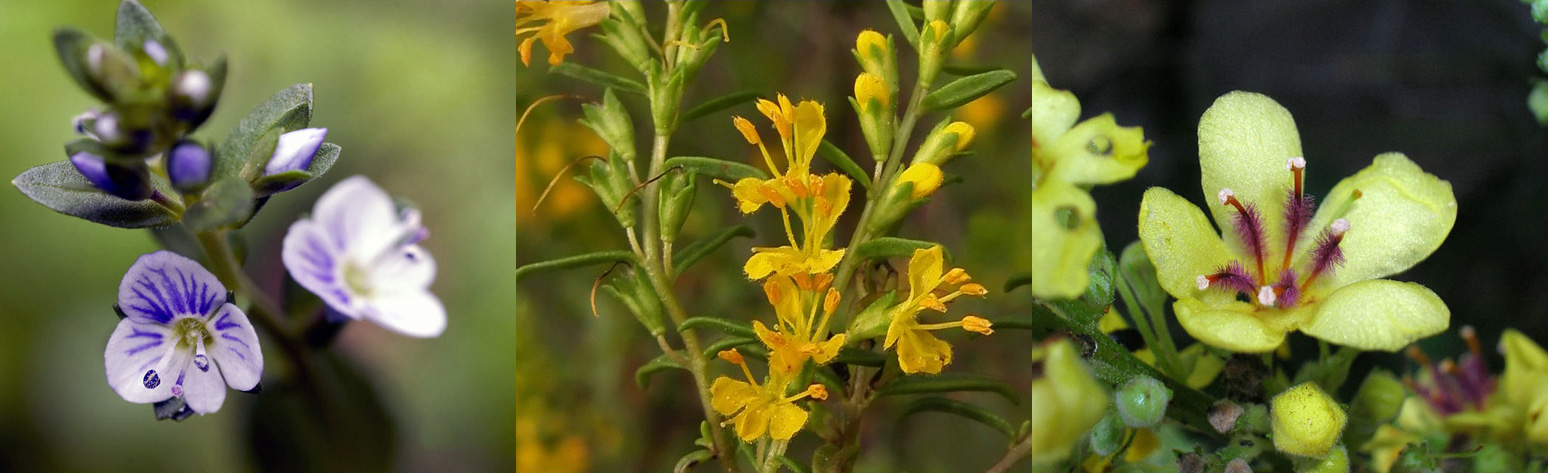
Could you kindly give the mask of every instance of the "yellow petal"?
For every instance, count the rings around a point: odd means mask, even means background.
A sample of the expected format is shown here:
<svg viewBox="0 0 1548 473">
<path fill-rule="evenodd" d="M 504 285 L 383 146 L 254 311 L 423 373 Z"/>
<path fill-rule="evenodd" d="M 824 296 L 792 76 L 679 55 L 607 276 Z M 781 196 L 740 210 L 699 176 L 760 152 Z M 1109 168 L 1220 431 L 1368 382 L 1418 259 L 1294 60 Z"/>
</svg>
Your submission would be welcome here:
<svg viewBox="0 0 1548 473">
<path fill-rule="evenodd" d="M 808 412 L 791 403 L 781 403 L 771 408 L 771 413 L 769 421 L 769 435 L 776 440 L 788 440 L 804 426 L 808 416 Z"/>
<path fill-rule="evenodd" d="M 788 271 L 788 267 L 798 264 L 804 259 L 798 251 L 790 246 L 772 248 L 753 248 L 754 253 L 744 265 L 744 272 L 748 275 L 749 279 L 758 280 L 778 271 Z"/>
<path fill-rule="evenodd" d="M 928 248 L 916 250 L 911 257 L 908 267 L 908 277 L 910 288 L 910 301 L 931 292 L 937 287 L 944 273 L 944 267 L 943 248 L 939 245 Z"/>
<path fill-rule="evenodd" d="M 905 301 L 891 309 L 891 318 L 884 342 L 884 349 L 889 349 L 904 335 L 918 326 L 917 322 L 914 318 L 915 311 L 907 310 L 913 306 L 911 302 Z"/>
<path fill-rule="evenodd" d="M 1032 192 L 1032 257 L 1031 292 L 1036 297 L 1050 299 L 1066 299 L 1078 297 L 1084 293 L 1089 282 L 1088 265 L 1102 245 L 1102 236 L 1095 217 L 1096 204 L 1085 191 L 1061 181 L 1049 180 Z"/>
<path fill-rule="evenodd" d="M 1034 462 L 1044 464 L 1059 461 L 1067 457 L 1072 447 L 1089 433 L 1090 429 L 1102 418 L 1110 404 L 1110 397 L 1084 366 L 1070 341 L 1063 339 L 1051 344 L 1042 350 L 1034 349 L 1034 361 L 1038 360 L 1039 352 L 1043 353 L 1044 377 L 1033 380 L 1031 390 L 1031 442 Z"/>
<path fill-rule="evenodd" d="M 1224 308 L 1214 308 L 1197 299 L 1181 299 L 1174 304 L 1173 308 L 1179 322 L 1191 336 L 1206 344 L 1238 353 L 1262 353 L 1272 351 L 1280 345 L 1285 338 L 1286 331 L 1250 313 L 1255 308 L 1250 304 L 1233 301 Z"/>
<path fill-rule="evenodd" d="M 1508 403 L 1524 406 L 1538 394 L 1536 390 L 1541 380 L 1548 379 L 1548 353 L 1526 335 L 1514 329 L 1508 329 L 1503 332 L 1499 346 L 1505 357 L 1505 369 L 1499 384 L 1501 391 Z"/>
<path fill-rule="evenodd" d="M 919 373 L 938 374 L 945 365 L 950 363 L 952 358 L 952 351 L 949 344 L 937 338 L 927 330 L 915 329 L 906 331 L 899 340 L 897 352 L 900 366 L 904 372 L 910 374 Z"/>
<path fill-rule="evenodd" d="M 1153 430 L 1148 428 L 1144 428 L 1135 430 L 1135 434 L 1125 454 L 1125 459 L 1129 462 L 1138 462 L 1143 460 L 1159 449 L 1160 445 L 1160 440 Z"/>
<path fill-rule="evenodd" d="M 939 167 L 930 163 L 917 163 L 910 166 L 903 172 L 898 177 L 895 185 L 900 186 L 906 183 L 912 183 L 911 199 L 919 199 L 925 197 L 933 193 L 942 184 L 943 174 Z"/>
<path fill-rule="evenodd" d="M 1129 324 L 1124 319 L 1115 309 L 1110 307 L 1106 313 L 1099 320 L 1099 331 L 1110 334 L 1115 331 L 1129 328 Z"/>
<path fill-rule="evenodd" d="M 1444 331 L 1449 325 L 1449 310 L 1441 299 L 1428 289 L 1418 284 L 1385 280 L 1371 280 L 1356 283 L 1337 290 L 1317 306 L 1315 317 L 1301 330 L 1309 335 L 1331 343 L 1366 350 L 1396 351 L 1419 339 Z"/>
<path fill-rule="evenodd" d="M 760 189 L 766 185 L 765 181 L 755 178 L 749 178 L 739 179 L 732 187 L 733 196 L 737 199 L 739 206 L 739 210 L 744 214 L 751 213 L 769 201 L 765 195 Z"/>
<path fill-rule="evenodd" d="M 1076 123 L 1081 111 L 1079 101 L 1072 93 L 1054 88 L 1039 78 L 1034 78 L 1032 85 L 1032 112 L 1031 116 L 1033 144 L 1034 149 L 1051 146 L 1057 138 Z"/>
<path fill-rule="evenodd" d="M 826 131 L 826 125 L 823 106 L 819 102 L 807 100 L 800 103 L 794 110 L 795 157 L 792 158 L 792 169 L 809 170 L 810 163 L 814 156 Z"/>
<path fill-rule="evenodd" d="M 1106 184 L 1128 179 L 1147 163 L 1149 142 L 1145 141 L 1142 129 L 1138 127 L 1119 127 L 1112 115 L 1108 113 L 1082 122 L 1059 137 L 1045 152 L 1058 156 L 1051 172 L 1053 178 L 1080 185 Z"/>
<path fill-rule="evenodd" d="M 766 432 L 769 424 L 769 404 L 760 400 L 751 404 L 736 418 L 735 427 L 739 437 L 749 442 L 759 438 Z"/>
<path fill-rule="evenodd" d="M 820 251 L 817 257 L 807 261 L 806 266 L 806 272 L 813 274 L 827 272 L 834 268 L 842 259 L 846 249 L 828 250 L 825 249 Z"/>
<path fill-rule="evenodd" d="M 749 401 L 759 395 L 758 389 L 749 383 L 736 380 L 723 376 L 716 379 L 711 388 L 712 406 L 716 411 L 723 415 L 730 415 L 745 407 Z"/>
<path fill-rule="evenodd" d="M 1230 188 L 1241 202 L 1255 205 L 1267 215 L 1278 215 L 1283 207 L 1286 187 L 1292 185 L 1292 175 L 1286 166 L 1288 158 L 1303 156 L 1298 133 L 1290 112 L 1273 100 L 1261 94 L 1237 91 L 1220 96 L 1204 114 L 1199 125 L 1199 148 L 1203 195 L 1213 198 L 1222 188 Z M 1222 228 L 1230 228 L 1230 207 L 1222 205 L 1209 205 L 1214 221 Z M 1268 232 L 1281 232 L 1277 225 L 1268 225 Z M 1269 241 L 1283 241 L 1272 237 Z"/>
<path fill-rule="evenodd" d="M 1200 299 L 1213 304 L 1219 304 L 1234 300 L 1234 295 L 1225 290 L 1215 289 L 1198 290 L 1197 276 L 1213 274 L 1233 259 L 1225 245 L 1198 207 L 1165 188 L 1153 187 L 1145 192 L 1140 208 L 1138 230 L 1140 238 L 1157 271 L 1158 282 L 1169 293 L 1179 299 Z"/>
<path fill-rule="evenodd" d="M 1347 206 L 1348 212 L 1342 216 L 1351 224 L 1340 245 L 1346 261 L 1332 273 L 1325 287 L 1335 288 L 1360 281 L 1385 277 L 1408 269 L 1434 252 L 1449 233 L 1455 223 L 1457 204 L 1450 183 L 1425 172 L 1401 153 L 1388 153 L 1376 157 L 1370 166 L 1340 182 L 1328 195 L 1308 229 L 1318 234 L 1340 215 L 1335 215 Z M 1299 247 L 1308 249 L 1315 236 L 1304 238 Z M 1363 195 L 1351 203 L 1352 192 L 1358 189 Z"/>
<path fill-rule="evenodd" d="M 832 360 L 838 353 L 844 344 L 847 338 L 846 334 L 837 334 L 827 341 L 819 344 L 819 352 L 813 356 L 813 361 L 820 365 L 825 364 Z"/>
</svg>

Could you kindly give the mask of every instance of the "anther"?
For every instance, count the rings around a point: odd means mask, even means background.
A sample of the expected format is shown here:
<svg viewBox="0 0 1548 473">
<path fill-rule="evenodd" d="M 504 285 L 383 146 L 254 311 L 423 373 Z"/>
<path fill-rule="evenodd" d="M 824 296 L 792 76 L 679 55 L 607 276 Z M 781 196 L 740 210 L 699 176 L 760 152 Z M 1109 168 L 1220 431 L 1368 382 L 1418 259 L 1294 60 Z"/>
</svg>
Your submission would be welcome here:
<svg viewBox="0 0 1548 473">
<path fill-rule="evenodd" d="M 1229 188 L 1222 188 L 1217 194 L 1217 199 L 1221 205 L 1226 205 L 1234 199 L 1234 192 Z"/>
<path fill-rule="evenodd" d="M 1471 353 L 1476 357 L 1482 358 L 1482 355 L 1481 345 L 1477 336 L 1476 331 L 1471 325 L 1465 325 L 1460 329 L 1460 334 L 1467 344 Z"/>
<path fill-rule="evenodd" d="M 160 378 L 155 369 L 146 372 L 142 380 L 142 384 L 148 389 L 154 389 L 160 385 Z"/>
<path fill-rule="evenodd" d="M 740 365 L 745 363 L 744 359 L 736 349 L 729 349 L 718 352 L 718 357 L 734 364 Z"/>
<path fill-rule="evenodd" d="M 835 288 L 829 288 L 824 301 L 823 309 L 825 314 L 832 314 L 837 310 L 840 300 L 840 294 Z"/>
<path fill-rule="evenodd" d="M 943 276 L 943 282 L 954 285 L 963 284 L 969 282 L 971 279 L 963 268 L 953 268 Z"/>
<path fill-rule="evenodd" d="M 1329 228 L 1335 237 L 1342 237 L 1344 233 L 1350 229 L 1350 225 L 1347 219 L 1340 218 L 1335 220 L 1330 224 Z"/>
<path fill-rule="evenodd" d="M 974 283 L 961 285 L 960 291 L 964 294 L 972 296 L 982 296 L 987 294 L 987 289 L 982 284 Z"/>
<path fill-rule="evenodd" d="M 1277 296 L 1274 290 L 1271 286 L 1263 286 L 1259 289 L 1257 298 L 1261 306 L 1269 307 L 1273 306 L 1276 300 Z"/>
<path fill-rule="evenodd" d="M 1212 282 L 1210 277 L 1205 275 L 1200 275 L 1196 277 L 1196 282 L 1199 290 L 1206 290 L 1210 287 L 1210 283 Z"/>
<path fill-rule="evenodd" d="M 961 320 L 962 328 L 967 331 L 978 333 L 985 335 L 989 335 L 993 333 L 992 324 L 989 320 L 976 316 L 970 315 L 965 317 Z"/>
</svg>

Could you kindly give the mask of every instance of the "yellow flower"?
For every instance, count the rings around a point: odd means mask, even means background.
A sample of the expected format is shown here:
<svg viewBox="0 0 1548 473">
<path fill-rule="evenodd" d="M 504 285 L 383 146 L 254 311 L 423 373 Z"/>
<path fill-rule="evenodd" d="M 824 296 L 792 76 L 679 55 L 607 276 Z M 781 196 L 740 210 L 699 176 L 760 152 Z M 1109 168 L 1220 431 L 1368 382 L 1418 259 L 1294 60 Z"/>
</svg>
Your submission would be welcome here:
<svg viewBox="0 0 1548 473">
<path fill-rule="evenodd" d="M 828 321 L 838 306 L 839 293 L 830 286 L 832 274 L 812 276 L 801 273 L 793 277 L 777 276 L 765 281 L 764 289 L 770 303 L 775 309 L 778 321 L 775 330 L 771 330 L 760 321 L 752 322 L 757 336 L 770 350 L 769 365 L 771 370 L 782 376 L 792 376 L 800 370 L 808 359 L 821 366 L 832 360 L 846 341 L 846 335 L 840 334 L 823 341 L 828 333 Z M 821 310 L 821 318 L 816 316 Z"/>
<path fill-rule="evenodd" d="M 856 100 L 860 106 L 860 112 L 864 114 L 873 114 L 886 113 L 890 111 L 891 99 L 891 93 L 881 76 L 866 72 L 857 76 L 854 86 Z"/>
<path fill-rule="evenodd" d="M 1033 351 L 1034 372 L 1040 372 L 1044 375 L 1033 379 L 1030 393 L 1031 407 L 1031 457 L 1033 462 L 1043 464 L 1057 463 L 1068 457 L 1071 450 L 1105 414 L 1110 404 L 1110 397 L 1082 363 L 1072 343 L 1067 339 L 1060 339 L 1044 347 L 1036 347 Z"/>
<path fill-rule="evenodd" d="M 1273 442 L 1276 449 L 1282 452 L 1305 457 L 1324 457 L 1341 435 L 1347 420 L 1347 416 L 1337 402 L 1311 381 L 1294 387 L 1275 396 L 1271 402 L 1271 417 Z"/>
<path fill-rule="evenodd" d="M 575 51 L 565 37 L 570 32 L 595 25 L 608 17 L 611 8 L 605 3 L 594 3 L 590 1 L 565 1 L 557 0 L 547 1 L 523 0 L 516 2 L 516 33 L 518 37 L 530 33 L 519 45 L 519 51 L 524 65 L 530 65 L 531 46 L 535 41 L 542 40 L 550 52 L 549 65 L 559 65 L 565 56 Z M 522 26 L 544 22 L 548 23 L 537 26 Z"/>
<path fill-rule="evenodd" d="M 919 324 L 917 314 L 926 308 L 946 312 L 945 304 L 962 295 L 983 295 L 986 291 L 982 285 L 966 282 L 971 279 L 959 267 L 945 273 L 942 247 L 937 245 L 927 249 L 916 250 L 909 262 L 908 275 L 910 294 L 908 298 L 891 309 L 891 320 L 883 346 L 890 349 L 896 343 L 900 367 L 907 373 L 939 373 L 943 367 L 951 362 L 952 353 L 950 345 L 934 336 L 930 331 L 958 327 L 986 334 L 992 331 L 990 322 L 980 317 L 970 316 L 958 321 L 934 324 Z M 958 284 L 957 290 L 940 297 L 935 294 L 940 286 Z"/>
<path fill-rule="evenodd" d="M 784 393 L 792 378 L 771 373 L 768 384 L 760 385 L 755 382 L 744 360 L 735 350 L 728 350 L 719 354 L 722 358 L 740 366 L 748 381 L 739 381 L 723 376 L 716 379 L 711 388 L 711 403 L 716 412 L 729 417 L 721 425 L 734 424 L 738 436 L 745 441 L 754 441 L 766 434 L 776 440 L 788 440 L 804 426 L 809 413 L 793 403 L 809 396 L 817 400 L 827 399 L 826 389 L 820 384 L 812 384 L 804 391 L 793 396 L 785 397 Z"/>
<path fill-rule="evenodd" d="M 1139 235 L 1157 269 L 1160 286 L 1179 300 L 1173 305 L 1179 322 L 1194 337 L 1207 344 L 1237 352 L 1260 353 L 1279 348 L 1288 332 L 1298 330 L 1327 342 L 1367 350 L 1395 351 L 1418 339 L 1446 329 L 1450 312 L 1437 295 L 1421 285 L 1380 279 L 1408 268 L 1432 254 L 1449 232 L 1456 218 L 1456 202 L 1449 183 L 1429 174 L 1397 152 L 1377 156 L 1371 166 L 1335 186 L 1316 213 L 1311 198 L 1303 193 L 1301 177 L 1306 166 L 1291 114 L 1267 96 L 1236 91 L 1219 98 L 1204 115 L 1198 129 L 1203 188 L 1215 204 L 1209 208 L 1224 235 L 1218 235 L 1198 207 L 1164 187 L 1146 191 L 1139 215 Z"/>
</svg>

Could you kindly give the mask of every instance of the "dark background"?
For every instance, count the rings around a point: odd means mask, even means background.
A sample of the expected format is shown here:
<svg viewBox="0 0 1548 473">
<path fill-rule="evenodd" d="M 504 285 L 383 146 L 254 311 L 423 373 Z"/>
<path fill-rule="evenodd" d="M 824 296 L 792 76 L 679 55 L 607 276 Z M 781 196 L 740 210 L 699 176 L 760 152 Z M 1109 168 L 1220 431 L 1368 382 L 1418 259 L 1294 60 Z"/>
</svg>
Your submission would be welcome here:
<svg viewBox="0 0 1548 473">
<path fill-rule="evenodd" d="M 1202 204 L 1197 161 L 1197 122 L 1215 98 L 1235 89 L 1263 93 L 1283 104 L 1295 116 L 1308 162 L 1307 191 L 1320 196 L 1382 152 L 1401 151 L 1427 171 L 1451 182 L 1459 204 L 1458 220 L 1450 236 L 1431 258 L 1393 278 L 1423 283 L 1445 300 L 1452 311 L 1451 330 L 1419 344 L 1433 357 L 1454 355 L 1466 349 L 1454 333 L 1464 324 L 1476 327 L 1485 347 L 1494 347 L 1502 330 L 1513 326 L 1540 342 L 1548 341 L 1548 231 L 1548 163 L 1548 133 L 1536 124 L 1526 105 L 1537 54 L 1545 48 L 1527 5 L 1515 0 L 1422 1 L 1298 1 L 1292 2 L 1099 0 L 1038 2 L 1031 24 L 1034 52 L 1053 87 L 1071 90 L 1082 102 L 1085 117 L 1111 110 L 1123 126 L 1143 125 L 1150 147 L 1150 163 L 1131 181 L 1094 190 L 1107 243 L 1118 249 L 1137 238 L 1135 219 L 1144 189 L 1161 185 Z M 1360 364 L 1404 368 L 1403 356 L 1376 352 L 1360 357 Z M 1300 335 L 1291 337 L 1299 355 L 1315 355 L 1314 343 Z M 1488 349 L 1494 369 L 1502 367 L 1499 356 Z"/>
</svg>

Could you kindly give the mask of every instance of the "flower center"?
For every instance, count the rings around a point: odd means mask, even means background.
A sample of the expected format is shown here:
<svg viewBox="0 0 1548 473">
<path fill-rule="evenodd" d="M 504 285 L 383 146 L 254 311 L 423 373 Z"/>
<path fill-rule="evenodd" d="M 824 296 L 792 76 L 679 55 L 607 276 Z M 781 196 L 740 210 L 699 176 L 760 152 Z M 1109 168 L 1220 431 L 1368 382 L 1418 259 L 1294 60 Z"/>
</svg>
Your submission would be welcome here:
<svg viewBox="0 0 1548 473">
<path fill-rule="evenodd" d="M 343 277 L 347 287 L 358 296 L 367 297 L 372 293 L 372 286 L 370 280 L 370 274 L 359 265 L 353 262 L 346 262 L 343 269 Z"/>
<path fill-rule="evenodd" d="M 214 338 L 204 321 L 198 317 L 182 317 L 171 324 L 172 333 L 166 350 L 154 368 L 147 371 L 142 378 L 142 383 L 146 389 L 156 389 L 161 383 L 161 373 L 166 373 L 173 356 L 179 348 L 185 346 L 194 349 L 195 353 L 192 364 L 202 372 L 209 371 L 209 359 L 205 350 L 205 345 L 214 342 Z M 178 373 L 171 391 L 174 396 L 183 396 L 183 386 L 185 366 L 173 367 Z"/>
<path fill-rule="evenodd" d="M 1301 272 L 1293 265 L 1296 245 L 1307 231 L 1315 209 L 1315 198 L 1303 192 L 1303 177 L 1306 164 L 1303 157 L 1294 157 L 1287 160 L 1286 166 L 1293 176 L 1293 184 L 1287 189 L 1282 214 L 1285 245 L 1277 274 L 1268 271 L 1267 253 L 1269 249 L 1263 216 L 1255 205 L 1239 201 L 1231 189 L 1223 187 L 1217 195 L 1218 204 L 1233 207 L 1231 223 L 1250 259 L 1245 263 L 1234 260 L 1212 274 L 1197 276 L 1199 290 L 1216 288 L 1237 293 L 1261 308 L 1290 308 L 1308 302 L 1307 292 L 1320 277 L 1330 273 L 1345 260 L 1339 245 L 1351 225 L 1345 218 L 1336 218 L 1322 232 L 1310 249 Z M 1361 197 L 1360 191 L 1354 190 L 1351 201 Z M 1348 211 L 1347 205 L 1337 213 L 1341 215 Z"/>
</svg>

